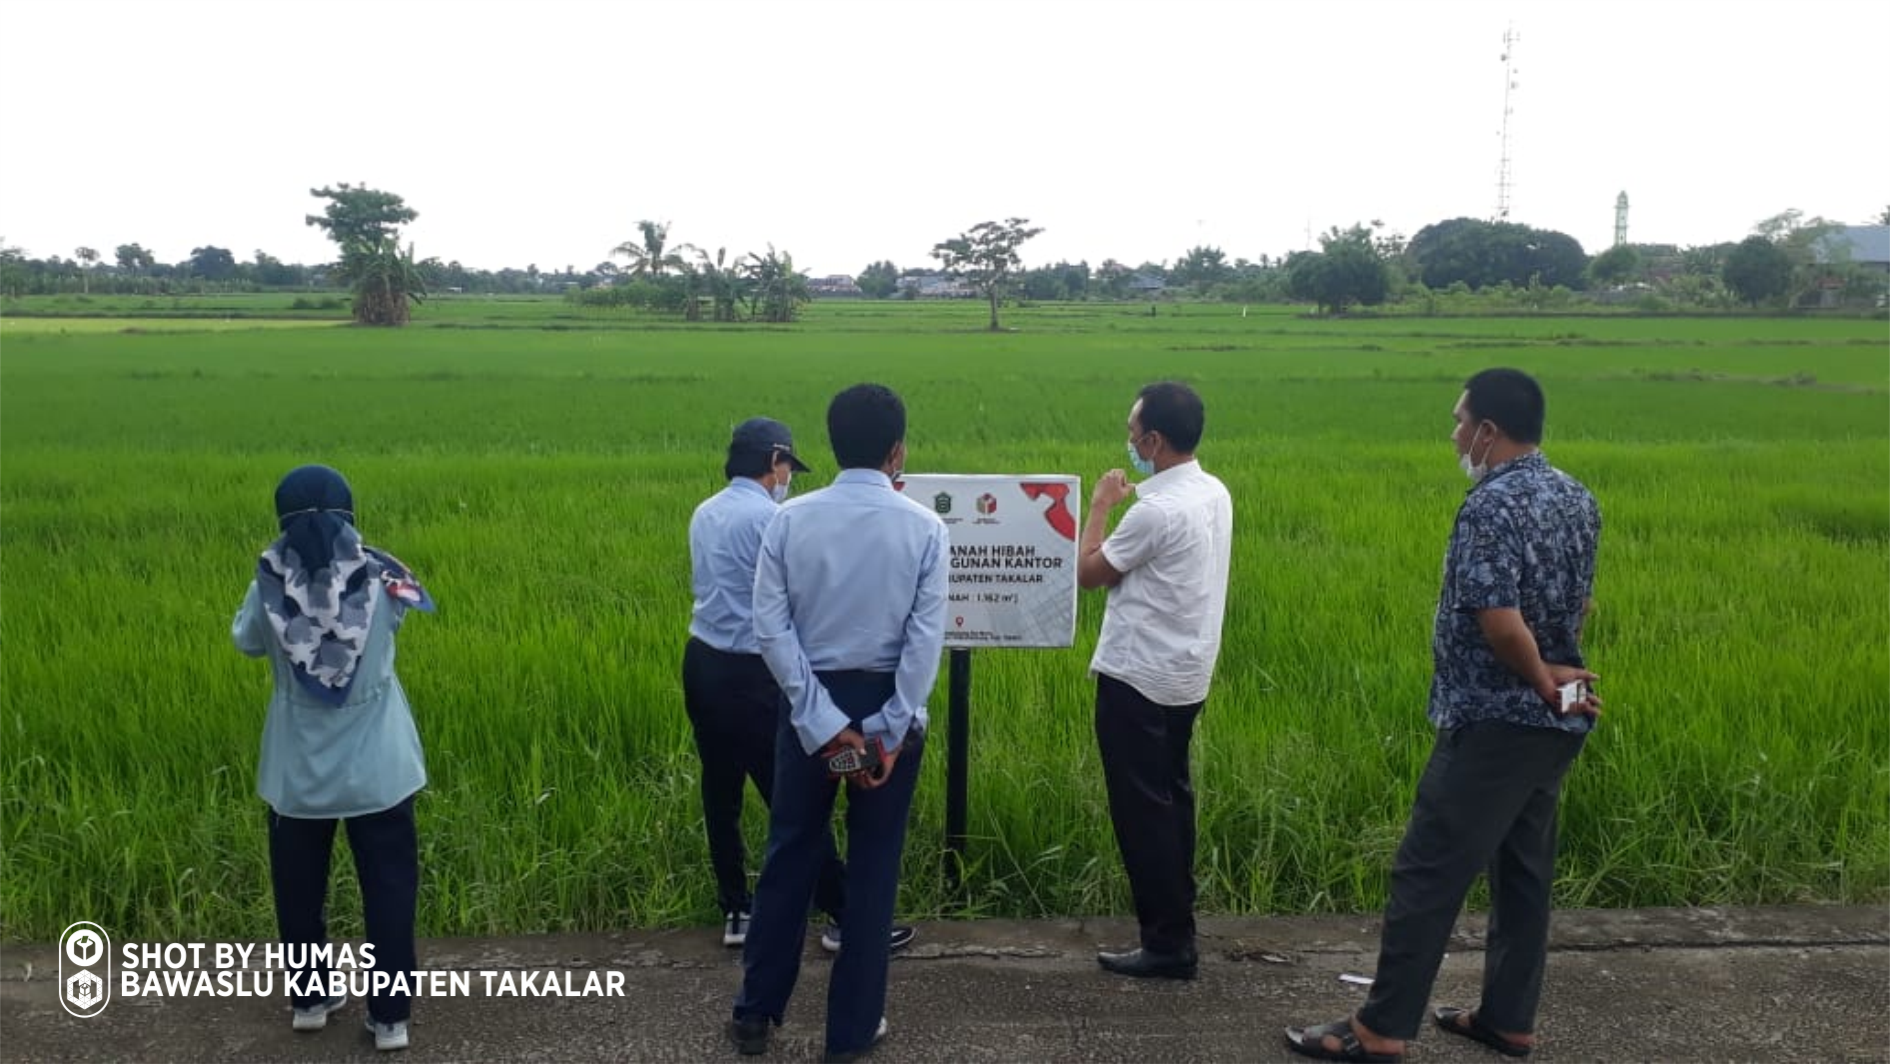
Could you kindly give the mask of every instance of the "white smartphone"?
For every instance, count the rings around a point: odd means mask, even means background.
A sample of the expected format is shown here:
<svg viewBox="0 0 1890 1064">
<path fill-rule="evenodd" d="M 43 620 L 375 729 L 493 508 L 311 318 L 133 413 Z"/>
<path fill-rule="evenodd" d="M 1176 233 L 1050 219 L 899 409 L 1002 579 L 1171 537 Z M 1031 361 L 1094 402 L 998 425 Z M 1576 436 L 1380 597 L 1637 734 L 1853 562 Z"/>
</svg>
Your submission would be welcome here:
<svg viewBox="0 0 1890 1064">
<path fill-rule="evenodd" d="M 1586 683 L 1578 680 L 1563 685 L 1559 688 L 1560 694 L 1560 712 L 1567 715 L 1581 702 L 1587 697 Z"/>
</svg>

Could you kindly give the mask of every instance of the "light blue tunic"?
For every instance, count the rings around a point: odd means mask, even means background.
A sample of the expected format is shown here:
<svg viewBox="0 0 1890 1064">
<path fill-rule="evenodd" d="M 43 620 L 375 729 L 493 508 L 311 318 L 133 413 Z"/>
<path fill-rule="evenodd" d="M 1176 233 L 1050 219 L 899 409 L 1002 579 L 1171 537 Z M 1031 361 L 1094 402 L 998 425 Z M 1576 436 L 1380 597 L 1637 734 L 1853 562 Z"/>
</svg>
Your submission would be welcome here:
<svg viewBox="0 0 1890 1064">
<path fill-rule="evenodd" d="M 263 731 L 257 793 L 280 815 L 299 818 L 346 818 L 385 811 L 421 789 L 426 783 L 424 757 L 409 705 L 394 669 L 394 637 L 407 607 L 381 592 L 367 639 L 347 701 L 338 707 L 318 703 L 297 684 L 262 606 L 257 586 L 253 580 L 231 626 L 235 647 L 251 657 L 269 656 L 274 683 Z"/>
</svg>

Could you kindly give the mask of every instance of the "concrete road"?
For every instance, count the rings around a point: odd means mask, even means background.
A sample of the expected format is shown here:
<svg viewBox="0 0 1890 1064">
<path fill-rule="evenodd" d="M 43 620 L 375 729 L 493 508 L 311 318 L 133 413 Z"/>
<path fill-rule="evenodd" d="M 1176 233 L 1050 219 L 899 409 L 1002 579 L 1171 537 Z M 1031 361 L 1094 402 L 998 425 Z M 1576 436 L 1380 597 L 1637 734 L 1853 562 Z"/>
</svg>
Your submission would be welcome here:
<svg viewBox="0 0 1890 1064">
<path fill-rule="evenodd" d="M 888 1038 L 870 1056 L 877 1062 L 1043 1061 L 1267 1061 L 1292 1059 L 1282 1045 L 1281 1027 L 1338 1018 L 1362 1001 L 1363 989 L 1338 977 L 1372 972 L 1378 927 L 1371 917 L 1205 918 L 1201 977 L 1193 983 L 1127 980 L 1100 972 L 1093 952 L 1132 941 L 1130 924 L 1122 920 L 931 922 L 893 965 Z M 1558 913 L 1535 1061 L 1890 1061 L 1890 909 L 1862 907 L 1785 907 L 1757 909 L 1578 911 Z M 738 952 L 721 947 L 717 931 L 699 930 L 424 940 L 420 956 L 424 968 L 464 971 L 554 971 L 623 973 L 624 997 L 492 997 L 475 973 L 471 996 L 416 999 L 409 1060 L 737 1060 L 722 1030 L 740 975 Z M 67 1016 L 56 999 L 57 949 L 47 944 L 0 947 L 0 1058 L 10 1061 L 320 1061 L 376 1058 L 355 1000 L 317 1034 L 291 1033 L 286 1002 L 251 998 L 117 998 L 95 1019 Z M 818 1060 L 828 961 L 811 939 L 801 985 L 768 1054 L 756 1061 Z M 1482 919 L 1466 918 L 1437 983 L 1435 1002 L 1474 1005 L 1481 964 Z M 1428 1030 L 1406 1055 L 1412 1061 L 1499 1061 L 1497 1054 Z"/>
</svg>

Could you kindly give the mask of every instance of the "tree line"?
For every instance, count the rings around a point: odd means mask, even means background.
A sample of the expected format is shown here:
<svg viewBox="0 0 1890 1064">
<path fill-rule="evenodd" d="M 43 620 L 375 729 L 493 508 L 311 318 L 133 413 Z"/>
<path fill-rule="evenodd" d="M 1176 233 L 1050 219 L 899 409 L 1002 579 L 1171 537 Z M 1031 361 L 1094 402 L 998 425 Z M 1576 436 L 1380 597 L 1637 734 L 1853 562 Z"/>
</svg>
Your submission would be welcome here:
<svg viewBox="0 0 1890 1064">
<path fill-rule="evenodd" d="M 1495 303 L 1550 309 L 1582 298 L 1651 308 L 1868 304 L 1885 296 L 1885 273 L 1849 262 L 1835 222 L 1789 210 L 1762 221 L 1741 241 L 1693 247 L 1622 244 L 1592 257 L 1568 234 L 1507 222 L 1455 217 L 1426 226 L 1408 240 L 1375 221 L 1326 231 L 1317 250 L 1231 259 L 1220 247 L 1200 244 L 1161 262 L 1063 261 L 1025 269 L 1018 249 L 1043 230 L 1020 218 L 981 222 L 933 246 L 935 266 L 900 268 L 888 259 L 869 263 L 851 280 L 863 298 L 916 298 L 932 293 L 983 298 L 990 306 L 990 329 L 1000 329 L 1000 309 L 1005 300 L 1116 300 L 1184 297 L 1247 303 L 1304 302 L 1332 314 L 1394 301 L 1435 306 L 1473 295 Z M 337 243 L 337 260 L 311 265 L 284 262 L 259 249 L 242 261 L 229 249 L 206 244 L 176 263 L 164 264 L 139 243 L 120 244 L 109 256 L 81 246 L 70 257 L 34 258 L 0 240 L 0 294 L 10 297 L 51 294 L 141 294 L 351 288 L 356 319 L 368 324 L 401 324 L 426 293 L 509 294 L 560 292 L 585 305 L 629 307 L 683 316 L 684 320 L 789 322 L 814 295 L 815 286 L 784 249 L 735 255 L 671 241 L 669 222 L 638 221 L 638 235 L 613 246 L 604 260 L 589 268 L 472 270 L 456 261 L 416 258 L 413 246 L 400 244 L 399 228 L 419 215 L 395 193 L 343 183 L 310 191 L 325 207 L 304 219 Z M 942 288 L 927 283 L 940 276 L 954 283 Z M 1890 224 L 1890 207 L 1874 223 Z"/>
</svg>

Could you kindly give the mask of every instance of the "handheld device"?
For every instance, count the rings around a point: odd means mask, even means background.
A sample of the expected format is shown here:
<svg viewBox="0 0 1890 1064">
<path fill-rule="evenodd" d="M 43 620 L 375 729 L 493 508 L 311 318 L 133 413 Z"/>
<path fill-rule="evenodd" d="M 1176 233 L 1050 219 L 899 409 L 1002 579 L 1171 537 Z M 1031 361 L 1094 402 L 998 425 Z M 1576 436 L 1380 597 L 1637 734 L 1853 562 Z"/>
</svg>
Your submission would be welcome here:
<svg viewBox="0 0 1890 1064">
<path fill-rule="evenodd" d="M 827 757 L 826 764 L 829 775 L 836 777 L 875 772 L 884 758 L 883 745 L 878 738 L 867 739 L 864 751 L 846 745 Z"/>
<path fill-rule="evenodd" d="M 1585 682 L 1577 680 L 1563 685 L 1559 688 L 1560 696 L 1560 713 L 1565 715 L 1569 713 L 1588 696 L 1588 689 Z"/>
</svg>

